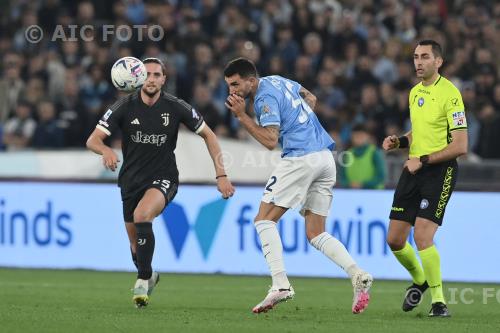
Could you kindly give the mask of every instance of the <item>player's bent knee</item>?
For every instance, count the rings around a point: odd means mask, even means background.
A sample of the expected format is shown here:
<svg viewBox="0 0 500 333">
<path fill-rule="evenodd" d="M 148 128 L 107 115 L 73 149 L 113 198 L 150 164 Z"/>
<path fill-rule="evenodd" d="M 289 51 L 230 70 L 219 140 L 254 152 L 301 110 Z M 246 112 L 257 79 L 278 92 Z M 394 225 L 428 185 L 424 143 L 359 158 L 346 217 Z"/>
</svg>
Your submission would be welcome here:
<svg viewBox="0 0 500 333">
<path fill-rule="evenodd" d="M 433 238 L 424 233 L 421 233 L 415 232 L 414 236 L 415 244 L 416 244 L 418 249 L 421 250 L 425 249 L 432 246 L 433 244 Z"/>
<path fill-rule="evenodd" d="M 387 244 L 388 244 L 392 251 L 397 251 L 403 249 L 406 243 L 406 239 L 403 238 L 398 236 L 394 236 L 388 235 L 387 239 L 386 240 Z"/>
<path fill-rule="evenodd" d="M 142 222 L 151 222 L 155 217 L 155 216 L 152 210 L 137 209 L 135 210 L 134 211 L 134 221 L 135 223 Z"/>
</svg>

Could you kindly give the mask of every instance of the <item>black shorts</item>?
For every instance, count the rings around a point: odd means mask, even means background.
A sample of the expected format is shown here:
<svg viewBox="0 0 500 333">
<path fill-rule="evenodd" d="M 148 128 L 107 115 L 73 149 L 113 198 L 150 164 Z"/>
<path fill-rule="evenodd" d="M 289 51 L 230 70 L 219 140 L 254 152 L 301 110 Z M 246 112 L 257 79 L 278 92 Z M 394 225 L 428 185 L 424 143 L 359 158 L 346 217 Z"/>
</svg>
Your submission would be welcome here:
<svg viewBox="0 0 500 333">
<path fill-rule="evenodd" d="M 401 175 L 395 192 L 390 215 L 390 219 L 406 221 L 414 225 L 416 217 L 421 217 L 432 221 L 439 225 L 442 224 L 445 209 L 456 183 L 457 178 L 458 166 L 456 160 L 452 160 L 436 164 L 431 164 L 421 169 L 413 176 L 405 167 Z"/>
<path fill-rule="evenodd" d="M 177 192 L 178 186 L 177 182 L 170 181 L 167 179 L 160 179 L 152 181 L 152 182 L 141 187 L 136 189 L 125 191 L 122 188 L 123 217 L 125 222 L 130 223 L 134 222 L 133 214 L 135 209 L 147 190 L 151 188 L 156 188 L 164 195 L 165 199 L 165 207 L 172 201 L 175 196 Z"/>
</svg>

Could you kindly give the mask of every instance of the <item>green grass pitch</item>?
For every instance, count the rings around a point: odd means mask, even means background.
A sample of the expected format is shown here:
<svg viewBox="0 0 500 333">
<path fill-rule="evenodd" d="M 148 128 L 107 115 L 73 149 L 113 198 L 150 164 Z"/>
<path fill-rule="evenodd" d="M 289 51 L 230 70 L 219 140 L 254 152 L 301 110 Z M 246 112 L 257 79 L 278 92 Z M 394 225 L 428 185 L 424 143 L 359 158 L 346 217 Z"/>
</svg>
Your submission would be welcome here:
<svg viewBox="0 0 500 333">
<path fill-rule="evenodd" d="M 251 314 L 251 308 L 265 296 L 270 279 L 266 277 L 211 275 L 184 275 L 163 273 L 146 309 L 137 309 L 132 305 L 130 289 L 135 281 L 134 273 L 84 271 L 7 269 L 0 268 L 0 332 L 7 332 L 234 332 L 366 332 L 370 333 L 379 332 L 498 332 L 500 328 L 500 285 L 453 283 L 445 283 L 445 295 L 449 300 L 454 296 L 454 304 L 448 304 L 453 318 L 427 318 L 430 300 L 428 293 L 420 306 L 412 312 L 404 313 L 400 310 L 403 294 L 408 282 L 396 281 L 375 281 L 371 293 L 372 299 L 369 308 L 362 314 L 354 316 L 351 312 L 352 289 L 347 279 L 291 278 L 296 294 L 296 299 L 280 305 L 273 311 L 259 315 Z"/>
</svg>

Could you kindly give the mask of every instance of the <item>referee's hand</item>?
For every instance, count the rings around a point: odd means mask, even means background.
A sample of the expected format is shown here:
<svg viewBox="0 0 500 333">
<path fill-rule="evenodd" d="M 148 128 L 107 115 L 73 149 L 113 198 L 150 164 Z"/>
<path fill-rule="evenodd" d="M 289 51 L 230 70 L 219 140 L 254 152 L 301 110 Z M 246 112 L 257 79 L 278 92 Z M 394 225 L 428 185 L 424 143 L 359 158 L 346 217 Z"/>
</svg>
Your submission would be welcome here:
<svg viewBox="0 0 500 333">
<path fill-rule="evenodd" d="M 404 168 L 408 168 L 406 169 L 412 174 L 416 174 L 423 166 L 422 162 L 419 161 L 421 160 L 417 157 L 412 157 L 407 160 L 404 165 Z"/>
<path fill-rule="evenodd" d="M 397 136 L 396 135 L 392 135 L 385 138 L 382 145 L 382 148 L 387 151 L 398 148 L 399 146 L 399 140 Z"/>
<path fill-rule="evenodd" d="M 217 179 L 217 188 L 220 193 L 221 193 L 223 198 L 226 199 L 233 196 L 235 190 L 233 186 L 227 177 L 221 177 Z"/>
</svg>

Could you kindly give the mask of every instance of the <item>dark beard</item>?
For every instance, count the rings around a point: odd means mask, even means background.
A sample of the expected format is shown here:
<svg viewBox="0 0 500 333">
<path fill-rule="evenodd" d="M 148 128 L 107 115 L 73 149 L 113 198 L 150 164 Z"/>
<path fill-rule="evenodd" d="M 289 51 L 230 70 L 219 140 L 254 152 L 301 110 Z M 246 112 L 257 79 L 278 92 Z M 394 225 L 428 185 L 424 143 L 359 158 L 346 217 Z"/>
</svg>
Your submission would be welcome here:
<svg viewBox="0 0 500 333">
<path fill-rule="evenodd" d="M 160 90 L 156 90 L 155 92 L 151 93 L 149 92 L 145 89 L 143 89 L 143 91 L 148 97 L 153 98 L 156 94 L 160 92 Z"/>
</svg>

